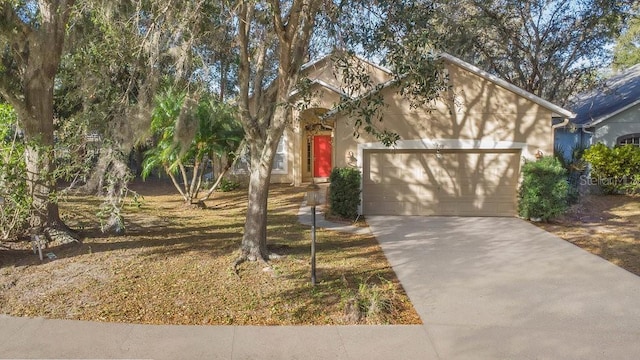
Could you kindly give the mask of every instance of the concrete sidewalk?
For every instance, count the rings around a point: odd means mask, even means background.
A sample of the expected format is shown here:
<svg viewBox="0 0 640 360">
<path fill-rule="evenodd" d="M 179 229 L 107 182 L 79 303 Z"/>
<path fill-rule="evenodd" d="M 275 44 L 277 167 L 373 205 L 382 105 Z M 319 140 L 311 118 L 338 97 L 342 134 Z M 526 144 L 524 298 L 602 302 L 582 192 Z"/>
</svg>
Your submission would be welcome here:
<svg viewBox="0 0 640 360">
<path fill-rule="evenodd" d="M 432 346 L 424 341 L 426 335 L 423 326 L 293 326 L 271 327 L 241 326 L 177 326 L 139 325 L 60 320 L 31 319 L 0 316 L 0 358 L 98 358 L 121 359 L 125 358 L 148 359 L 331 359 L 437 359 Z"/>
<path fill-rule="evenodd" d="M 325 220 L 323 213 L 324 205 L 316 207 L 316 227 L 339 232 L 343 232 L 357 234 L 371 234 L 369 227 L 359 227 L 351 225 L 347 223 L 338 223 Z M 306 200 L 301 204 L 298 213 L 298 218 L 300 223 L 311 226 L 312 222 L 312 209 L 307 205 Z"/>
<path fill-rule="evenodd" d="M 411 217 L 375 216 L 366 219 L 424 323 L 427 333 L 441 359 L 640 359 L 640 278 L 616 266 L 522 220 L 513 218 Z"/>
</svg>

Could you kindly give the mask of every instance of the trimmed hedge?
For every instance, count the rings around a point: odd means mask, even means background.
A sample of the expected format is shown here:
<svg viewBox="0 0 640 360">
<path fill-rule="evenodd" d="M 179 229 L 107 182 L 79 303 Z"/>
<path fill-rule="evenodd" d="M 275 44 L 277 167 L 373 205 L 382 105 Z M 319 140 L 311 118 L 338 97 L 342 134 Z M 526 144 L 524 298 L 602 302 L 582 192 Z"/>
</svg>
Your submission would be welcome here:
<svg viewBox="0 0 640 360">
<path fill-rule="evenodd" d="M 346 167 L 344 168 L 334 168 L 331 173 L 330 177 L 329 196 L 329 202 L 331 213 L 346 219 L 350 219 L 355 220 L 358 215 L 358 207 L 360 204 L 360 193 L 361 175 L 359 170 L 354 168 Z"/>
<path fill-rule="evenodd" d="M 543 221 L 547 221 L 564 213 L 568 207 L 568 195 L 569 187 L 566 176 L 567 172 L 556 157 L 548 156 L 535 161 L 525 161 L 522 169 L 523 177 L 519 193 L 519 197 L 518 212 L 521 217 L 529 219 L 539 219 Z"/>
</svg>

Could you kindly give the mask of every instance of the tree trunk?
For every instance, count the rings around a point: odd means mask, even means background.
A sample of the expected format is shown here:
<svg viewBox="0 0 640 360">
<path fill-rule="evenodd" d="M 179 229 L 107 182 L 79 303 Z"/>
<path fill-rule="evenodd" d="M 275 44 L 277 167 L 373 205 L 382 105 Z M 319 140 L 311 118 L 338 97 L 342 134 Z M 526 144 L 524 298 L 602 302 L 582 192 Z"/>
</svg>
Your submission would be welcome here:
<svg viewBox="0 0 640 360">
<path fill-rule="evenodd" d="M 208 190 L 203 197 L 198 199 L 198 204 L 204 207 L 204 201 L 208 200 L 213 193 L 220 185 L 225 176 L 234 164 L 237 157 L 235 157 L 234 160 L 227 158 L 226 164 L 218 176 L 215 182 Z"/>
<path fill-rule="evenodd" d="M 55 186 L 50 176 L 52 169 L 52 152 L 49 148 L 30 142 L 25 149 L 25 158 L 27 173 L 27 184 L 32 200 L 32 209 L 29 223 L 31 229 L 37 233 L 42 233 L 44 229 L 52 225 L 60 223 L 59 212 L 57 204 L 51 201 L 50 197 L 55 191 Z"/>
<path fill-rule="evenodd" d="M 268 260 L 269 256 L 266 245 L 267 219 L 267 204 L 269 188 L 270 175 L 264 173 L 264 170 L 256 169 L 251 172 L 250 176 L 248 194 L 248 205 L 244 233 L 241 245 L 241 256 L 251 261 L 260 260 Z M 258 168 L 265 168 L 267 164 L 260 164 Z"/>
<path fill-rule="evenodd" d="M 234 265 L 236 272 L 238 263 L 247 260 L 267 260 L 271 257 L 267 249 L 267 203 L 272 165 L 278 143 L 289 120 L 291 108 L 288 104 L 292 90 L 297 82 L 302 63 L 307 52 L 316 16 L 323 2 L 310 0 L 292 0 L 283 8 L 280 1 L 269 1 L 264 12 L 262 2 L 241 1 L 235 9 L 237 17 L 237 41 L 239 49 L 238 84 L 239 119 L 243 126 L 247 142 L 251 145 L 251 163 L 247 217 L 241 247 L 241 255 Z M 268 64 L 277 64 L 277 77 L 271 85 L 265 86 Z M 271 62 L 270 50 L 277 55 L 277 61 Z"/>
<path fill-rule="evenodd" d="M 29 192 L 32 197 L 32 209 L 29 223 L 32 235 L 46 235 L 48 242 L 57 241 L 65 243 L 76 240 L 63 233 L 68 233 L 70 229 L 60 220 L 58 204 L 54 201 L 56 189 L 53 175 L 54 169 L 53 103 L 53 77 L 49 80 L 42 77 L 33 77 L 25 85 L 25 98 L 26 110 L 22 115 L 22 123 L 25 141 L 25 159 L 27 172 L 26 177 Z"/>
<path fill-rule="evenodd" d="M 74 1 L 55 2 L 55 3 L 38 2 L 39 15 L 41 22 L 39 27 L 26 32 L 25 41 L 28 48 L 27 56 L 21 59 L 24 71 L 22 80 L 23 87 L 24 103 L 17 105 L 19 121 L 24 132 L 25 145 L 26 176 L 28 188 L 32 197 L 32 211 L 30 219 L 31 230 L 35 235 L 44 234 L 49 242 L 54 241 L 68 242 L 74 240 L 69 234 L 69 230 L 60 219 L 58 206 L 55 201 L 54 154 L 54 130 L 53 107 L 54 83 L 62 53 L 65 37 L 65 28 Z"/>
<path fill-rule="evenodd" d="M 266 261 L 272 256 L 267 249 L 267 204 L 271 174 L 272 165 L 279 140 L 284 129 L 275 131 L 263 141 L 254 141 L 250 139 L 251 147 L 251 168 L 248 193 L 248 205 L 243 237 L 241 244 L 241 254 L 240 261 L 248 260 L 253 261 L 259 260 Z"/>
</svg>

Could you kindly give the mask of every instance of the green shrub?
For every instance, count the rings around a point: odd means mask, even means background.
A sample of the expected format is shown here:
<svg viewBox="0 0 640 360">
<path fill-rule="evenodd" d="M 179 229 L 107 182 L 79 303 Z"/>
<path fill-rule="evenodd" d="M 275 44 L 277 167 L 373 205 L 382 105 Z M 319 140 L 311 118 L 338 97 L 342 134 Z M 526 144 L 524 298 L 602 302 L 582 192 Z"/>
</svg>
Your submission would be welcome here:
<svg viewBox="0 0 640 360">
<path fill-rule="evenodd" d="M 239 188 L 240 184 L 237 182 L 223 178 L 220 183 L 218 190 L 221 192 L 227 192 L 235 190 Z"/>
<path fill-rule="evenodd" d="M 329 204 L 331 213 L 346 219 L 350 219 L 355 220 L 358 215 L 358 207 L 360 204 L 360 191 L 361 176 L 359 170 L 354 168 L 344 167 L 346 168 L 334 168 L 330 176 L 329 197 Z"/>
<path fill-rule="evenodd" d="M 608 194 L 623 193 L 635 193 L 640 191 L 640 147 L 629 144 L 617 147 L 610 148 L 601 143 L 597 143 L 585 151 L 583 158 L 591 164 L 591 176 L 590 183 L 599 185 L 603 192 Z"/>
<path fill-rule="evenodd" d="M 567 200 L 569 187 L 566 178 L 566 171 L 556 157 L 547 156 L 535 161 L 525 161 L 522 171 L 523 177 L 519 193 L 519 198 L 518 211 L 521 217 L 532 219 L 540 218 L 543 221 L 547 221 L 564 213 L 568 207 Z"/>
<path fill-rule="evenodd" d="M 0 240 L 10 239 L 20 235 L 26 228 L 31 205 L 31 200 L 26 181 L 26 167 L 24 159 L 24 143 L 16 132 L 17 126 L 16 114 L 11 106 L 4 104 L 0 104 Z"/>
</svg>

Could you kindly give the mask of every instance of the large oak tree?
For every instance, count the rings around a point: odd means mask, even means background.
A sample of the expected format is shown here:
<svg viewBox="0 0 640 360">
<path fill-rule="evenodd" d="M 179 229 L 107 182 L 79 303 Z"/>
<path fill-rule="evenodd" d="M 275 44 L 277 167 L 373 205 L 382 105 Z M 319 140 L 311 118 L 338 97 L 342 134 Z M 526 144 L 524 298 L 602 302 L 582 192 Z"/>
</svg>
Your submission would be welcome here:
<svg viewBox="0 0 640 360">
<path fill-rule="evenodd" d="M 483 68 L 536 95 L 562 105 L 574 94 L 583 90 L 593 82 L 598 71 L 608 65 L 612 55 L 606 48 L 619 33 L 628 15 L 631 0 L 446 0 L 433 5 L 437 16 L 433 17 L 432 27 L 439 34 L 444 50 L 449 52 Z"/>
<path fill-rule="evenodd" d="M 0 5 L 0 13 L 2 17 L 0 24 L 0 49 L 1 53 L 0 74 L 0 95 L 13 106 L 18 115 L 18 122 L 24 134 L 27 183 L 32 199 L 32 210 L 30 220 L 30 227 L 34 233 L 53 237 L 53 229 L 67 230 L 60 219 L 58 205 L 53 199 L 55 184 L 52 175 L 54 166 L 54 110 L 53 103 L 55 80 L 63 50 L 67 33 L 67 25 L 74 4 L 74 0 L 39 0 L 37 1 L 3 1 Z"/>
<path fill-rule="evenodd" d="M 279 140 L 291 117 L 290 95 L 299 83 L 303 63 L 308 60 L 313 41 L 324 45 L 322 53 L 326 54 L 336 48 L 362 49 L 363 41 L 370 37 L 378 40 L 374 47 L 396 71 L 397 91 L 418 101 L 431 101 L 444 86 L 434 59 L 427 30 L 418 26 L 430 15 L 431 10 L 420 6 L 420 1 L 353 1 L 343 2 L 308 0 L 294 0 L 288 1 L 270 0 L 266 1 L 238 1 L 231 11 L 233 15 L 232 23 L 237 24 L 236 43 L 239 49 L 238 94 L 239 115 L 250 150 L 250 169 L 248 211 L 241 246 L 241 255 L 236 264 L 245 260 L 268 260 L 272 254 L 267 250 L 267 203 L 272 164 Z M 380 131 L 372 124 L 380 119 L 378 110 L 383 104 L 376 95 L 377 88 L 364 72 L 355 67 L 350 68 L 350 61 L 337 61 L 345 67 L 340 69 L 345 89 L 351 88 L 371 95 L 364 98 L 349 100 L 338 105 L 338 110 L 353 113 L 357 133 L 360 128 L 375 135 L 379 140 L 390 145 L 398 137 L 388 131 Z M 399 17 L 413 20 L 402 23 L 395 21 Z M 359 111 L 362 106 L 369 107 L 369 111 Z"/>
<path fill-rule="evenodd" d="M 239 49 L 240 59 L 238 74 L 238 94 L 239 119 L 245 131 L 246 140 L 250 148 L 250 168 L 247 218 L 241 245 L 241 256 L 239 261 L 260 259 L 267 260 L 270 255 L 267 250 L 267 201 L 273 161 L 279 140 L 290 119 L 291 108 L 289 102 L 289 97 L 298 80 L 302 65 L 306 60 L 310 40 L 314 30 L 316 18 L 323 4 L 317 0 L 294 0 L 286 3 L 276 0 L 268 1 L 240 1 L 232 10 L 237 28 L 236 40 Z"/>
<path fill-rule="evenodd" d="M 87 2 L 83 9 L 93 11 L 86 26 L 97 25 L 92 33 L 84 30 L 83 34 L 105 34 L 84 43 L 69 68 L 86 75 L 94 83 L 70 85 L 79 91 L 80 111 L 93 113 L 106 128 L 104 135 L 111 139 L 119 152 L 127 151 L 137 130 L 127 131 L 149 123 L 143 111 L 136 111 L 134 105 L 148 102 L 159 77 L 171 78 L 188 87 L 191 79 L 209 71 L 219 71 L 221 97 L 234 93 L 239 111 L 239 115 L 250 149 L 250 167 L 248 211 L 239 260 L 267 260 L 271 255 L 267 249 L 267 203 L 272 164 L 279 140 L 291 117 L 290 95 L 298 83 L 302 64 L 308 60 L 312 41 L 325 43 L 324 55 L 336 47 L 358 48 L 361 41 L 352 31 L 366 25 L 363 37 L 376 36 L 382 55 L 403 79 L 433 76 L 436 72 L 429 55 L 428 35 L 418 26 L 430 11 L 421 11 L 420 1 L 393 2 L 366 0 L 343 2 L 308 0 L 279 0 L 218 2 L 206 0 L 165 3 L 154 0 L 139 0 L 112 4 Z M 35 145 L 30 151 L 46 148 L 33 163 L 33 190 L 43 184 L 41 200 L 48 209 L 44 217 L 35 217 L 34 227 L 59 225 L 57 206 L 51 199 L 53 184 L 47 176 L 52 170 L 53 125 L 52 98 L 54 81 L 64 43 L 71 2 L 41 0 L 35 1 L 3 3 L 2 12 L 8 20 L 3 23 L 3 75 L 10 81 L 2 85 L 3 94 L 19 111 L 22 125 Z M 29 68 L 39 68 L 47 64 L 46 86 L 41 88 L 23 86 Z M 49 107 L 46 113 L 33 115 L 21 100 L 44 88 L 50 92 L 37 100 Z M 412 18 L 412 24 L 392 24 L 391 19 Z M 418 88 L 399 86 L 405 94 L 416 95 Z M 119 89 L 123 91 L 121 105 L 112 106 Z M 79 81 L 77 77 L 69 76 L 60 80 L 63 87 L 68 82 Z M 358 79 L 353 86 L 358 87 L 367 82 L 355 74 L 351 79 Z M 55 44 L 55 51 L 44 58 L 40 55 Z M 342 107 L 344 111 L 354 110 L 360 103 Z M 375 118 L 368 118 L 356 123 L 367 125 Z M 15 28 L 24 29 L 24 35 L 14 33 Z M 27 34 L 40 34 L 36 39 L 29 39 Z M 101 49 L 111 49 L 112 54 L 104 54 Z M 231 61 L 219 63 L 227 55 Z M 106 80 L 117 80 L 115 86 Z M 109 133 L 117 129 L 121 134 Z"/>
<path fill-rule="evenodd" d="M 614 49 L 614 56 L 612 65 L 615 70 L 620 70 L 640 63 L 640 4 L 636 4 L 631 10 L 629 14 L 629 19 L 623 31 L 617 39 Z"/>
</svg>

